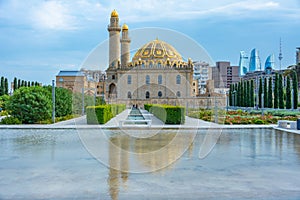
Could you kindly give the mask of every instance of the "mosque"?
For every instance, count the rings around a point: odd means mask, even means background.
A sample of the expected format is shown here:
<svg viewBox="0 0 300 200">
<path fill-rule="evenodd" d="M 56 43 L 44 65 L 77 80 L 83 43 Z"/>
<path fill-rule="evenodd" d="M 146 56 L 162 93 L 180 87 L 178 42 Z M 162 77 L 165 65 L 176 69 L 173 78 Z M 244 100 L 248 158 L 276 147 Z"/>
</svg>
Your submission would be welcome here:
<svg viewBox="0 0 300 200">
<path fill-rule="evenodd" d="M 164 41 L 157 39 L 150 41 L 137 50 L 130 61 L 130 46 L 131 40 L 129 36 L 129 28 L 125 23 L 121 28 L 119 24 L 119 16 L 116 10 L 113 10 L 110 17 L 110 24 L 108 25 L 109 39 L 109 60 L 108 67 L 106 71 L 106 97 L 109 102 L 120 102 L 128 104 L 135 103 L 142 105 L 145 103 L 162 103 L 175 104 L 178 99 L 190 98 L 194 96 L 193 91 L 193 67 L 193 63 L 191 59 L 186 62 L 174 47 Z"/>
</svg>

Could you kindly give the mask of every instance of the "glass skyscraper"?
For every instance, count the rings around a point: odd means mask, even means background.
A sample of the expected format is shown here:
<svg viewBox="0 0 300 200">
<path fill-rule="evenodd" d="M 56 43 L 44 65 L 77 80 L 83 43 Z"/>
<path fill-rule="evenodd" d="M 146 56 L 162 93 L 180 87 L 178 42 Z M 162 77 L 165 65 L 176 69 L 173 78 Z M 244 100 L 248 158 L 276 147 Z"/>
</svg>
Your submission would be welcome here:
<svg viewBox="0 0 300 200">
<path fill-rule="evenodd" d="M 244 76 L 248 71 L 248 57 L 244 51 L 240 51 L 240 55 L 239 68 L 239 76 Z"/>
<path fill-rule="evenodd" d="M 253 49 L 251 52 L 250 62 L 249 67 L 249 71 L 252 72 L 257 71 L 261 71 L 261 64 L 258 51 L 259 50 Z"/>
</svg>

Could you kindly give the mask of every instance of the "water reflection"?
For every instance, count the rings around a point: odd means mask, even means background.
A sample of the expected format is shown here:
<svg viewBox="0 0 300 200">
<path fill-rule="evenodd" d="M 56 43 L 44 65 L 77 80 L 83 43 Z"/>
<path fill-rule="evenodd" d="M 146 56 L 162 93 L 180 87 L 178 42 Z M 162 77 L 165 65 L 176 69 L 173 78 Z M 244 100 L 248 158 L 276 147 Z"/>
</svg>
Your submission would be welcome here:
<svg viewBox="0 0 300 200">
<path fill-rule="evenodd" d="M 205 134 L 201 130 L 197 135 L 195 141 L 193 135 L 187 132 L 178 134 L 178 133 L 162 131 L 160 134 L 147 138 L 136 138 L 125 135 L 115 135 L 110 137 L 109 152 L 109 165 L 110 163 L 108 182 L 111 199 L 117 200 L 120 192 L 120 188 L 127 190 L 127 182 L 133 174 L 129 173 L 130 169 L 130 165 L 138 165 L 148 168 L 153 173 L 164 172 L 172 170 L 177 164 L 176 160 L 182 156 L 182 152 L 185 152 L 185 156 L 189 158 L 198 159 L 197 154 L 204 138 Z M 283 159 L 291 159 L 282 157 L 287 149 L 295 148 L 299 157 L 300 153 L 300 144 L 299 135 L 291 134 L 270 129 L 245 129 L 242 134 L 239 130 L 224 130 L 213 152 L 212 156 L 217 158 L 225 153 L 230 160 L 228 164 L 233 165 L 238 165 L 242 162 L 241 157 L 245 158 L 249 158 L 247 162 L 254 164 L 258 162 L 279 161 Z M 165 153 L 160 153 L 161 148 L 166 148 Z M 214 165 L 218 166 L 218 161 L 216 158 Z M 173 143 L 175 135 L 179 138 Z M 191 144 L 186 148 L 187 142 Z M 133 157 L 130 155 L 136 155 Z"/>
<path fill-rule="evenodd" d="M 163 171 L 171 169 L 177 159 L 187 150 L 190 157 L 192 156 L 194 135 L 186 133 L 184 134 L 180 134 L 172 132 L 165 132 L 146 138 L 137 138 L 122 134 L 109 137 L 109 166 L 110 164 L 108 182 L 111 199 L 116 200 L 120 191 L 121 181 L 124 188 L 126 191 L 130 168 L 130 163 L 140 164 L 140 168 L 147 168 L 151 172 L 159 170 Z M 190 143 L 186 149 L 186 142 Z M 130 155 L 135 155 L 135 157 L 130 157 Z M 175 140 L 173 139 L 176 137 L 180 137 Z M 160 150 L 165 149 L 164 152 Z"/>
</svg>

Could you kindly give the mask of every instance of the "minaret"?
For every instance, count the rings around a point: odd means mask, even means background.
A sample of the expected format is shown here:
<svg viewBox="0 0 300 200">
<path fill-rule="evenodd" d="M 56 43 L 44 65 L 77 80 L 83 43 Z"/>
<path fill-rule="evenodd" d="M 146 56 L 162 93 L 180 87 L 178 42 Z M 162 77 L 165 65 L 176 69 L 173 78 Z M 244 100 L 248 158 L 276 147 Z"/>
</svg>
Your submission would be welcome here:
<svg viewBox="0 0 300 200">
<path fill-rule="evenodd" d="M 128 27 L 125 23 L 122 28 L 122 37 L 120 41 L 121 43 L 121 66 L 124 67 L 129 63 L 130 59 L 130 43 L 131 41 L 129 37 Z"/>
<path fill-rule="evenodd" d="M 108 27 L 109 35 L 109 67 L 116 68 L 118 67 L 118 63 L 120 60 L 120 34 L 121 28 L 119 25 L 119 18 L 118 14 L 116 10 L 113 10 L 111 14 L 110 23 Z"/>
</svg>

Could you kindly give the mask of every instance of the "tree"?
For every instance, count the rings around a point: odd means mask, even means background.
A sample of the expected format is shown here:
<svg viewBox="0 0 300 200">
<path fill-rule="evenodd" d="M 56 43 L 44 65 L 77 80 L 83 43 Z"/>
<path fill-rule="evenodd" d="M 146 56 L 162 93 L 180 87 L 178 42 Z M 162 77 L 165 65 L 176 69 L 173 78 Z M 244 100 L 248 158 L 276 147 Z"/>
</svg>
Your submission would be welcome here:
<svg viewBox="0 0 300 200">
<path fill-rule="evenodd" d="M 25 87 L 29 86 L 27 85 L 27 81 L 25 81 L 24 84 Z"/>
<path fill-rule="evenodd" d="M 5 90 L 4 86 L 5 88 L 4 83 L 4 78 L 2 75 L 0 85 L 0 96 L 4 95 Z"/>
<path fill-rule="evenodd" d="M 263 91 L 262 84 L 262 78 L 260 78 L 259 80 L 259 84 L 258 99 L 259 99 L 258 104 L 259 108 L 262 108 L 262 91 L 263 93 L 262 89 Z"/>
<path fill-rule="evenodd" d="M 49 97 L 51 95 L 47 89 L 40 87 L 23 87 L 15 91 L 8 104 L 7 107 L 12 116 L 18 118 L 22 123 L 29 124 L 40 122 L 40 121 L 50 119 L 51 117 L 51 113 L 52 109 L 51 101 Z"/>
<path fill-rule="evenodd" d="M 25 81 L 23 79 L 21 82 L 21 87 L 24 87 L 25 85 Z"/>
<path fill-rule="evenodd" d="M 21 86 L 21 81 L 22 80 L 18 79 L 18 88 L 22 87 Z"/>
<path fill-rule="evenodd" d="M 241 90 L 242 92 L 241 82 L 238 83 L 237 96 L 237 106 L 241 106 L 242 97 Z"/>
<path fill-rule="evenodd" d="M 14 81 L 13 82 L 14 86 L 13 89 L 14 91 L 18 89 L 18 84 L 17 79 L 18 78 L 14 77 Z"/>
<path fill-rule="evenodd" d="M 4 94 L 8 95 L 9 88 L 8 87 L 8 80 L 6 77 L 4 80 Z"/>
<path fill-rule="evenodd" d="M 290 78 L 291 77 L 287 76 L 287 80 L 286 93 L 286 109 L 291 109 L 292 105 L 291 107 L 291 91 Z"/>
<path fill-rule="evenodd" d="M 264 100 L 263 98 L 264 103 L 264 107 L 268 107 L 268 100 L 267 85 L 267 79 L 265 76 L 263 85 L 264 93 L 263 91 L 264 95 Z"/>
<path fill-rule="evenodd" d="M 293 100 L 292 98 L 294 109 L 297 109 L 298 105 L 298 83 L 297 74 L 295 70 L 293 70 L 292 76 L 293 86 L 292 84 L 293 92 Z"/>
<path fill-rule="evenodd" d="M 232 96 L 233 88 L 233 84 L 230 84 L 230 87 L 228 95 L 229 105 L 230 106 L 232 106 Z"/>
<path fill-rule="evenodd" d="M 31 83 L 31 86 L 35 86 L 33 85 L 35 84 L 33 80 Z"/>
<path fill-rule="evenodd" d="M 250 107 L 251 102 L 250 95 L 251 97 L 250 87 L 250 83 L 249 79 L 246 83 L 246 89 L 247 87 L 246 92 L 247 90 L 246 97 L 246 107 Z"/>
<path fill-rule="evenodd" d="M 272 87 L 272 78 L 270 75 L 268 85 L 268 108 L 273 108 L 273 102 Z"/>
<path fill-rule="evenodd" d="M 252 79 L 250 83 L 250 105 L 248 106 L 253 107 L 254 107 L 254 80 Z"/>
<path fill-rule="evenodd" d="M 57 117 L 61 117 L 69 115 L 73 114 L 72 113 L 72 93 L 70 90 L 63 88 L 55 88 L 55 116 Z M 45 88 L 48 90 L 50 95 L 49 98 L 50 99 L 52 100 L 52 86 L 46 86 Z"/>
<path fill-rule="evenodd" d="M 278 73 L 275 74 L 274 87 L 274 108 L 277 109 L 278 107 Z"/>
<path fill-rule="evenodd" d="M 280 109 L 284 109 L 284 94 L 283 87 L 282 74 L 279 74 L 278 85 L 278 105 Z"/>
</svg>

